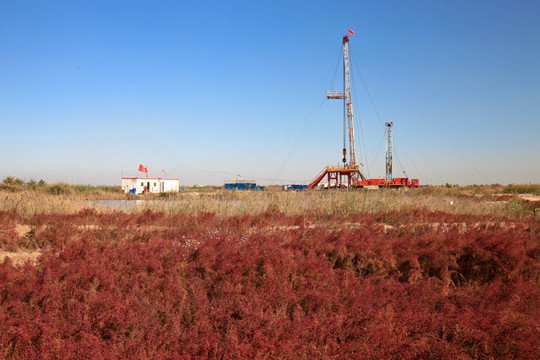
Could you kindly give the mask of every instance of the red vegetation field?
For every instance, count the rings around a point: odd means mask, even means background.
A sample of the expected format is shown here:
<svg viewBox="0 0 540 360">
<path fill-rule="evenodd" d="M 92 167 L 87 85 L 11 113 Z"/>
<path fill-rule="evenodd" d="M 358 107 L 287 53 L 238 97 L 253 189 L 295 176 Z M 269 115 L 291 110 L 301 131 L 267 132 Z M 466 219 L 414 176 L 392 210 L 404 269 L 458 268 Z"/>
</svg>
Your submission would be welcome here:
<svg viewBox="0 0 540 360">
<path fill-rule="evenodd" d="M 220 217 L 210 214 L 168 216 L 150 211 L 142 215 L 121 213 L 103 214 L 88 210 L 72 215 L 31 215 L 25 218 L 14 212 L 0 212 L 0 248 L 7 250 L 38 249 L 44 253 L 35 262 L 16 267 L 9 258 L 0 264 L 0 358 L 94 359 L 295 358 L 432 359 L 538 359 L 540 323 L 539 221 L 502 219 L 419 212 L 310 217 L 290 216 L 272 212 L 252 216 Z M 20 232 L 20 225 L 27 225 L 28 232 Z"/>
</svg>

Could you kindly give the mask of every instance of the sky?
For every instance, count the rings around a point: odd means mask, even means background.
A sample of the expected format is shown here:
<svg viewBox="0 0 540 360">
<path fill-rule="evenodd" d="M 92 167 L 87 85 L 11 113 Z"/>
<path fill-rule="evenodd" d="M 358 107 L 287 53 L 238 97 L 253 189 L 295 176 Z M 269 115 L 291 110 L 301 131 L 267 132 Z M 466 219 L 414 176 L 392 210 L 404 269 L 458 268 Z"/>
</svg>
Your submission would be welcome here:
<svg viewBox="0 0 540 360">
<path fill-rule="evenodd" d="M 326 89 L 343 89 L 342 38 L 349 28 L 354 31 L 349 43 L 357 154 L 370 178 L 385 177 L 384 122 L 394 122 L 394 175 L 420 179 L 420 184 L 540 184 L 540 2 L 496 0 L 294 1 L 107 1 L 91 0 L 64 1 L 0 0 L 0 180 L 10 175 L 27 180 L 100 185 L 118 185 L 122 176 L 138 176 L 139 163 L 148 167 L 150 177 L 166 176 L 180 179 L 181 185 L 220 185 L 232 179 L 254 180 L 261 184 L 307 184 L 326 166 L 341 163 L 343 142 L 343 101 L 326 99 Z"/>
</svg>

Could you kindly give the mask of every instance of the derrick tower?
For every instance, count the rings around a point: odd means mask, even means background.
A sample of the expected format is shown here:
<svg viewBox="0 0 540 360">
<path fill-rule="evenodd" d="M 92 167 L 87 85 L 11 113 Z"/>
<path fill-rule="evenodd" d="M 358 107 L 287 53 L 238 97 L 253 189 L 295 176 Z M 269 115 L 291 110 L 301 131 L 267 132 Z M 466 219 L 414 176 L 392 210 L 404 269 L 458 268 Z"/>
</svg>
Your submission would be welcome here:
<svg viewBox="0 0 540 360">
<path fill-rule="evenodd" d="M 344 90 L 327 90 L 327 99 L 344 99 L 344 124 L 345 125 L 345 117 L 347 118 L 349 147 L 349 155 L 350 159 L 349 166 L 354 167 L 358 165 L 357 162 L 355 146 L 354 121 L 353 108 L 351 93 L 349 60 L 349 52 L 348 48 L 349 40 L 349 35 L 354 33 L 352 30 L 348 30 L 348 34 L 343 37 L 343 70 Z M 344 126 L 343 149 L 343 163 L 346 164 L 347 160 L 346 158 L 347 154 L 345 137 L 346 127 Z"/>
<path fill-rule="evenodd" d="M 342 37 L 343 51 L 343 90 L 327 90 L 327 99 L 344 99 L 343 132 L 343 148 L 342 152 L 343 156 L 343 166 L 328 166 L 308 185 L 307 190 L 315 188 L 324 177 L 327 177 L 327 184 L 328 188 L 335 187 L 343 188 L 357 186 L 360 180 L 367 180 L 359 166 L 357 159 L 355 145 L 354 119 L 351 92 L 349 57 L 349 36 L 355 33 L 351 30 L 348 30 L 346 35 Z M 347 163 L 347 134 L 348 132 L 349 156 L 349 162 Z"/>
</svg>

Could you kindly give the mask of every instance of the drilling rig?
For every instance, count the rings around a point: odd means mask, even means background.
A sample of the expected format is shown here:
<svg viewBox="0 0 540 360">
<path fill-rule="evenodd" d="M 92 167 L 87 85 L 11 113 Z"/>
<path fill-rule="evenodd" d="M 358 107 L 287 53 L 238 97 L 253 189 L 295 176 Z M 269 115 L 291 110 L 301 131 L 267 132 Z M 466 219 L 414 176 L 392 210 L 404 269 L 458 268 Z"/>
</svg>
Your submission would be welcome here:
<svg viewBox="0 0 540 360">
<path fill-rule="evenodd" d="M 344 101 L 343 132 L 342 166 L 328 166 L 320 172 L 314 180 L 307 186 L 306 190 L 310 190 L 316 188 L 325 177 L 327 178 L 327 188 L 339 188 L 343 189 L 358 188 L 362 188 L 367 186 L 384 187 L 418 187 L 419 183 L 418 179 L 398 178 L 392 178 L 393 129 L 393 122 L 386 122 L 386 179 L 367 179 L 359 165 L 357 161 L 355 145 L 355 140 L 353 107 L 351 95 L 350 70 L 349 63 L 349 36 L 355 33 L 349 29 L 342 39 L 343 47 L 343 83 L 344 90 L 327 90 L 327 99 L 341 99 Z M 349 156 L 349 160 L 347 163 L 347 149 L 346 142 L 347 138 L 346 134 L 348 132 Z"/>
<path fill-rule="evenodd" d="M 349 52 L 348 48 L 350 35 L 354 34 L 353 30 L 348 30 L 346 35 L 342 38 L 343 44 L 343 50 L 344 90 L 327 90 L 327 99 L 340 99 L 344 100 L 344 128 L 342 157 L 343 166 L 328 166 L 308 185 L 307 190 L 313 189 L 320 183 L 323 178 L 327 177 L 328 188 L 349 188 L 355 186 L 362 180 L 366 180 L 366 177 L 357 162 L 355 144 L 354 126 L 353 107 L 351 95 L 350 75 L 349 64 Z M 349 153 L 349 161 L 347 164 L 346 129 L 348 129 Z"/>
</svg>

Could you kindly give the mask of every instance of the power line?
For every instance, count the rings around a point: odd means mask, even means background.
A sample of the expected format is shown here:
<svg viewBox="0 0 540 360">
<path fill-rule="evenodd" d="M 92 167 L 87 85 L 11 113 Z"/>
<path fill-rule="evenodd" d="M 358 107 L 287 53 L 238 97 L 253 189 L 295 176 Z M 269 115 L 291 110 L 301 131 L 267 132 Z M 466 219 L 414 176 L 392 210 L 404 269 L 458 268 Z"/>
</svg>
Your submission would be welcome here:
<svg viewBox="0 0 540 360">
<path fill-rule="evenodd" d="M 233 176 L 238 176 L 238 174 L 226 171 L 211 170 L 192 168 L 194 167 L 188 167 L 180 165 L 179 165 L 174 168 L 171 172 L 177 169 L 181 169 L 190 170 L 195 172 L 206 173 L 221 174 L 225 175 L 225 174 Z M 281 181 L 279 182 L 294 182 L 298 180 L 283 179 L 279 179 L 275 178 L 273 179 L 261 177 L 245 175 L 244 175 L 240 177 L 242 177 L 251 179 L 256 180 Z M 306 181 L 305 179 L 304 182 Z"/>
<path fill-rule="evenodd" d="M 378 74 L 405 102 L 409 106 L 418 114 L 420 118 L 434 130 L 460 157 L 478 174 L 487 182 L 485 183 L 490 183 L 489 179 L 481 172 L 476 168 L 473 163 L 452 144 L 447 137 L 442 134 L 427 117 L 414 106 L 394 85 L 380 73 L 375 70 Z"/>
<path fill-rule="evenodd" d="M 297 140 L 293 146 L 293 148 L 287 158 L 278 172 L 276 176 L 276 179 L 281 173 L 281 172 L 284 168 L 292 156 L 296 149 L 299 144 L 307 132 L 307 131 L 315 119 L 325 102 L 325 100 L 324 99 L 313 115 L 312 119 L 309 122 L 306 127 L 304 127 L 303 131 L 297 139 Z"/>
<path fill-rule="evenodd" d="M 258 144 L 254 151 L 250 151 L 248 155 L 238 168 L 237 173 L 241 171 L 241 170 L 251 158 L 263 148 L 263 144 L 267 141 L 270 135 L 275 131 L 277 127 L 283 120 L 286 116 L 280 116 L 277 121 L 274 122 L 272 128 L 267 132 L 263 138 Z M 329 60 L 325 60 L 316 73 L 306 85 L 298 94 L 288 108 L 284 110 L 283 114 L 288 114 L 303 94 L 305 94 L 308 89 L 315 79 L 319 78 L 319 74 L 322 72 Z M 338 52 L 337 60 L 334 73 L 334 82 L 337 73 L 337 69 L 339 64 L 339 60 L 341 53 L 341 48 Z M 329 82 L 331 77 L 332 72 L 327 74 L 326 79 L 324 83 Z M 317 95 L 317 98 L 321 97 L 321 95 L 324 91 L 324 88 L 321 93 Z M 272 154 L 277 146 L 271 149 Z M 302 127 L 303 123 L 299 126 Z M 330 60 L 330 57 L 326 58 Z"/>
</svg>

